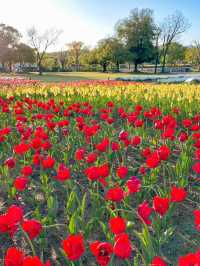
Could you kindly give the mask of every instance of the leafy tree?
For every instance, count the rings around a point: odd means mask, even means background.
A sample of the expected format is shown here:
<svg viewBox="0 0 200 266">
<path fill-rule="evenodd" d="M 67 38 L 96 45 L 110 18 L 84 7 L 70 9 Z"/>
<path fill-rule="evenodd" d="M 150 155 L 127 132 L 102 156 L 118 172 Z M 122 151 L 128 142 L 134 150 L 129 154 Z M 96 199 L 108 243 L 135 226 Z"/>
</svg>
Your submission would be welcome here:
<svg viewBox="0 0 200 266">
<path fill-rule="evenodd" d="M 50 54 L 45 54 L 43 58 L 42 65 L 42 70 L 47 69 L 45 70 L 50 70 L 50 71 L 54 68 L 55 64 L 55 57 Z"/>
<path fill-rule="evenodd" d="M 83 65 L 88 65 L 88 57 L 90 54 L 92 50 L 91 51 L 88 47 L 84 47 L 81 51 L 80 58 L 80 64 Z"/>
<path fill-rule="evenodd" d="M 192 46 L 187 48 L 185 52 L 185 60 L 189 63 L 197 67 L 198 67 L 198 71 L 200 71 L 200 43 L 199 41 L 195 41 L 193 45 Z"/>
<path fill-rule="evenodd" d="M 125 48 L 123 44 L 119 39 L 112 37 L 107 39 L 108 45 L 110 46 L 111 52 L 111 62 L 115 64 L 116 66 L 117 71 L 119 71 L 119 65 L 128 61 L 130 56 L 129 51 Z"/>
<path fill-rule="evenodd" d="M 73 41 L 75 42 L 70 43 L 66 46 L 68 46 L 68 55 L 70 64 L 75 64 L 76 66 L 76 71 L 78 71 L 80 67 L 80 58 L 84 43 L 80 41 Z"/>
<path fill-rule="evenodd" d="M 80 60 L 81 64 L 91 69 L 96 70 L 96 66 L 98 65 L 97 50 L 97 48 L 91 49 L 90 49 L 86 47 L 82 52 L 81 55 Z"/>
<path fill-rule="evenodd" d="M 183 62 L 185 58 L 185 55 L 186 47 L 185 47 L 182 45 L 176 42 L 172 42 L 170 46 L 168 52 L 166 60 L 168 64 L 174 64 Z"/>
<path fill-rule="evenodd" d="M 26 63 L 34 63 L 35 61 L 35 54 L 33 49 L 29 46 L 23 43 L 21 43 L 17 45 L 16 54 L 16 62 L 20 63 L 20 65 L 22 65 Z"/>
<path fill-rule="evenodd" d="M 99 41 L 98 44 L 97 48 L 95 50 L 94 54 L 97 61 L 102 67 L 103 68 L 103 72 L 106 72 L 107 70 L 107 68 L 110 63 L 112 59 L 112 46 L 111 48 L 110 44 L 107 39 L 103 39 Z"/>
<path fill-rule="evenodd" d="M 17 46 L 21 37 L 21 35 L 18 30 L 10 26 L 4 24 L 0 24 L 0 61 L 2 64 L 4 68 L 5 64 L 8 64 L 10 72 L 12 69 L 12 62 L 15 60 L 16 56 L 16 52 Z"/>
<path fill-rule="evenodd" d="M 135 69 L 134 71 L 137 72 L 138 68 L 138 65 L 142 63 L 151 61 L 155 57 L 155 52 L 153 44 L 154 36 L 154 28 L 155 28 L 153 16 L 153 11 L 149 9 L 135 9 L 131 11 L 130 16 L 122 20 L 117 23 L 116 28 L 117 35 L 122 41 L 125 45 L 127 49 L 132 55 L 132 62 L 134 63 Z"/>
</svg>

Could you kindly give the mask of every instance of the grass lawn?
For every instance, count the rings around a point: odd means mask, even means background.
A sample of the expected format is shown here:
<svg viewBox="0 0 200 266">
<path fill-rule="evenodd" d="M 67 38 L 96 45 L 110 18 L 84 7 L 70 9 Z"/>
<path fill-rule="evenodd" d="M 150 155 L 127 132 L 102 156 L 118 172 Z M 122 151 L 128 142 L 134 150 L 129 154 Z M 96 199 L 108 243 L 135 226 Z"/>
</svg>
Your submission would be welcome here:
<svg viewBox="0 0 200 266">
<path fill-rule="evenodd" d="M 128 77 L 133 75 L 134 74 L 124 73 L 111 73 L 91 72 L 44 72 L 41 76 L 36 73 L 20 74 L 16 74 L 18 76 L 23 75 L 21 76 L 26 76 L 28 79 L 44 81 L 45 82 L 67 82 L 85 80 L 102 80 L 115 79 L 118 77 Z M 0 76 L 15 76 L 15 74 L 10 74 L 1 73 Z"/>
<path fill-rule="evenodd" d="M 33 73 L 23 74 L 18 74 L 10 73 L 12 74 L 6 73 L 0 73 L 0 77 L 11 76 L 20 76 L 27 77 L 27 79 L 38 80 L 45 82 L 70 82 L 84 80 L 109 80 L 107 79 L 113 80 L 119 77 L 165 77 L 174 76 L 187 75 L 188 77 L 193 76 L 199 75 L 199 73 L 185 73 L 181 74 L 177 73 L 169 74 L 156 74 L 156 75 L 152 73 L 136 73 L 138 74 L 132 73 L 112 73 L 92 72 L 44 72 L 41 76 L 37 73 Z"/>
<path fill-rule="evenodd" d="M 38 74 L 32 73 L 26 75 L 27 77 L 35 80 L 39 80 L 47 82 L 68 82 L 72 81 L 89 80 L 103 80 L 114 79 L 118 77 L 128 77 L 132 74 L 116 73 L 111 73 L 91 72 L 64 72 L 50 73 L 47 72 L 40 76 Z"/>
</svg>

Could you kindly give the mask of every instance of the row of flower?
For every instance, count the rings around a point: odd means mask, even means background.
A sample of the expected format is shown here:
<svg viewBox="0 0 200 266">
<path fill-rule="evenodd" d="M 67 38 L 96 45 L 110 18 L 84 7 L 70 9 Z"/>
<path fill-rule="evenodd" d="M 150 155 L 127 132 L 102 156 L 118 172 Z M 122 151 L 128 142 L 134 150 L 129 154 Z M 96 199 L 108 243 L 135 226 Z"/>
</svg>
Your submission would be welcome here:
<svg viewBox="0 0 200 266">
<path fill-rule="evenodd" d="M 7 77 L 3 76 L 1 77 L 0 75 L 0 87 L 12 88 L 16 88 L 18 86 L 34 86 L 38 84 L 40 83 L 36 80 L 27 79 L 24 77 L 13 76 L 9 76 Z"/>
</svg>

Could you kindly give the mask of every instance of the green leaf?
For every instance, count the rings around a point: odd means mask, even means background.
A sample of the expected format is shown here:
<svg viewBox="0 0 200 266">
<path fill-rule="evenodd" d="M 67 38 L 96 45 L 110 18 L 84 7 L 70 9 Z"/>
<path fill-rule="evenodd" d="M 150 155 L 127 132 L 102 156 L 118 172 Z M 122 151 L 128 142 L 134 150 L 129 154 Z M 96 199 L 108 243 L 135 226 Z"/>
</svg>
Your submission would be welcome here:
<svg viewBox="0 0 200 266">
<path fill-rule="evenodd" d="M 71 234 L 75 234 L 76 232 L 76 225 L 77 211 L 75 212 L 74 213 L 71 218 L 69 224 L 68 228 L 70 233 Z"/>
<path fill-rule="evenodd" d="M 71 214 L 72 208 L 75 201 L 76 195 L 76 194 L 73 190 L 70 194 L 66 204 L 66 212 L 67 214 Z"/>
<path fill-rule="evenodd" d="M 83 221 L 84 218 L 85 211 L 86 205 L 86 200 L 87 194 L 85 193 L 82 199 L 81 205 L 80 207 L 81 217 Z"/>
<path fill-rule="evenodd" d="M 140 266 L 139 263 L 138 256 L 140 255 L 138 255 L 134 258 L 134 262 L 133 266 Z"/>
</svg>

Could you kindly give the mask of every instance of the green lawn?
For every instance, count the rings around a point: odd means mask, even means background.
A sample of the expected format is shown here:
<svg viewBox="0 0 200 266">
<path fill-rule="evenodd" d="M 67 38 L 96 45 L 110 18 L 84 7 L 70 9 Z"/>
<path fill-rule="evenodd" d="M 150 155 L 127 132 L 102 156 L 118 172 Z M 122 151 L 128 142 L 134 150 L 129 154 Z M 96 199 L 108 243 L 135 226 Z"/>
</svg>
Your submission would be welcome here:
<svg viewBox="0 0 200 266">
<path fill-rule="evenodd" d="M 193 76 L 199 75 L 199 73 L 192 73 L 162 74 L 155 74 L 157 75 L 150 73 L 136 73 L 138 74 L 132 73 L 112 73 L 92 72 L 44 72 L 41 76 L 36 73 L 20 74 L 16 74 L 0 73 L 0 77 L 7 76 L 24 76 L 28 78 L 28 79 L 44 81 L 45 82 L 70 82 L 84 80 L 109 80 L 107 79 L 113 80 L 119 77 L 143 77 L 147 78 L 154 77 L 165 77 L 174 76 L 187 75 L 188 77 Z"/>
<path fill-rule="evenodd" d="M 59 72 L 55 73 L 47 72 L 45 73 L 43 73 L 42 76 L 39 76 L 39 75 L 35 73 L 31 73 L 26 75 L 27 77 L 35 80 L 39 80 L 47 82 L 67 82 L 71 81 L 90 80 L 103 80 L 114 79 L 118 77 L 128 77 L 132 74 L 118 73 L 111 73 L 91 72 Z"/>
<path fill-rule="evenodd" d="M 36 73 L 20 74 L 16 74 L 0 73 L 0 76 L 24 76 L 28 78 L 28 79 L 44 81 L 45 82 L 68 82 L 72 81 L 89 80 L 102 80 L 115 79 L 118 77 L 129 77 L 133 75 L 134 74 L 124 73 L 112 73 L 92 72 L 44 72 L 41 76 Z"/>
</svg>

